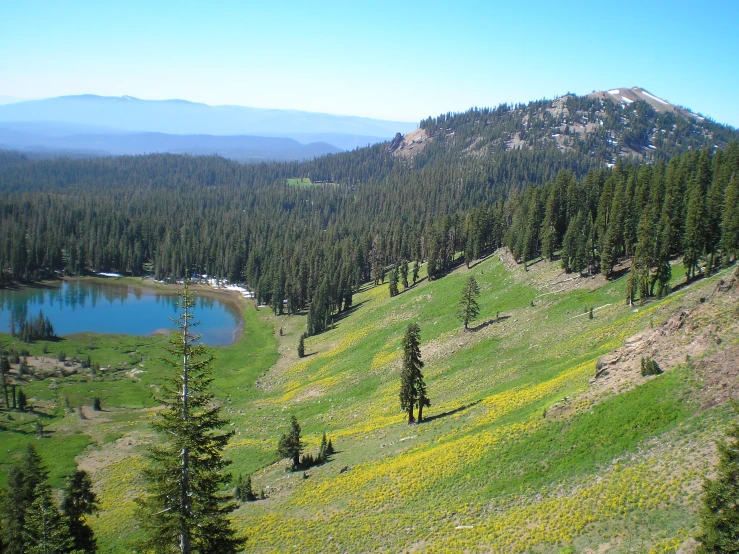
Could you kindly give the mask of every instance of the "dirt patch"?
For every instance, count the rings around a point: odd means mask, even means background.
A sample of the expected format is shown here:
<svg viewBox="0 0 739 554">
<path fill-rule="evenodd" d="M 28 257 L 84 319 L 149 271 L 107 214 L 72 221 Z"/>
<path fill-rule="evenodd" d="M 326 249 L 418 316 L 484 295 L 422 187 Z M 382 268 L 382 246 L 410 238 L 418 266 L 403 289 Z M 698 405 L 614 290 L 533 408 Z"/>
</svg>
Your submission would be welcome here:
<svg viewBox="0 0 739 554">
<path fill-rule="evenodd" d="M 664 372 L 680 364 L 689 363 L 701 385 L 700 399 L 703 406 L 708 407 L 724 402 L 730 398 L 739 398 L 739 289 L 737 276 L 733 275 L 713 285 L 708 285 L 697 289 L 685 298 L 685 304 L 673 311 L 666 321 L 654 329 L 639 333 L 624 340 L 623 346 L 598 359 L 595 369 L 598 376 L 591 380 L 590 395 L 598 396 L 608 391 L 618 393 L 633 387 L 647 378 L 641 376 L 641 357 L 652 357 Z"/>
<path fill-rule="evenodd" d="M 78 468 L 86 471 L 94 476 L 100 471 L 112 464 L 133 455 L 134 451 L 148 442 L 137 433 L 132 433 L 102 446 L 99 450 L 91 451 L 85 456 L 78 460 Z"/>
<path fill-rule="evenodd" d="M 532 287 L 542 292 L 541 296 L 581 289 L 594 290 L 602 286 L 607 282 L 601 274 L 592 275 L 572 273 L 566 273 L 561 267 L 560 261 L 556 260 L 551 262 L 544 259 L 539 259 L 527 264 L 518 263 L 508 247 L 502 247 L 494 253 L 505 267 L 513 273 L 515 279 L 519 282 L 527 280 Z"/>
<path fill-rule="evenodd" d="M 427 134 L 425 130 L 420 128 L 405 135 L 393 151 L 393 155 L 406 158 L 410 158 L 424 149 L 427 143 L 433 140 Z"/>
</svg>

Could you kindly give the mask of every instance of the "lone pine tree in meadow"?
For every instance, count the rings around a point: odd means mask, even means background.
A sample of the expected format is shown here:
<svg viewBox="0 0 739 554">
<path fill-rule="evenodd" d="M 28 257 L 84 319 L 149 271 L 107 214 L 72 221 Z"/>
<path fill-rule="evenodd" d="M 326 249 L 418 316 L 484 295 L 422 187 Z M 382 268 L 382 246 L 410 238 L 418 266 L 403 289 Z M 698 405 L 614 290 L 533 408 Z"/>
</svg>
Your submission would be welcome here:
<svg viewBox="0 0 739 554">
<path fill-rule="evenodd" d="M 163 395 L 160 400 L 164 407 L 152 424 L 160 436 L 160 441 L 149 449 L 150 466 L 145 470 L 146 494 L 137 500 L 139 505 L 138 517 L 145 534 L 142 544 L 144 551 L 210 554 L 230 554 L 239 551 L 242 541 L 236 537 L 227 516 L 237 507 L 231 496 L 221 490 L 230 478 L 223 471 L 230 462 L 223 458 L 223 451 L 233 433 L 218 431 L 228 422 L 220 416 L 220 408 L 213 403 L 213 395 L 208 392 L 212 357 L 205 346 L 198 342 L 199 337 L 192 335 L 194 299 L 186 282 L 178 300 L 182 313 L 174 321 L 179 331 L 173 334 L 168 349 L 170 356 L 162 360 L 174 370 L 170 380 L 162 387 Z"/>
<path fill-rule="evenodd" d="M 410 323 L 402 340 L 404 354 L 401 375 L 400 405 L 402 410 L 408 412 L 408 425 L 416 421 L 413 414 L 414 406 L 419 405 L 419 422 L 421 421 L 423 408 L 430 406 L 430 401 L 427 396 L 426 387 L 421 370 L 424 366 L 420 352 L 420 327 L 414 323 Z"/>
<path fill-rule="evenodd" d="M 462 291 L 462 297 L 460 300 L 457 315 L 464 325 L 464 329 L 467 330 L 469 322 L 475 318 L 479 313 L 479 307 L 476 300 L 480 293 L 479 288 L 474 276 L 470 275 L 465 284 Z"/>
<path fill-rule="evenodd" d="M 290 432 L 282 436 L 279 441 L 277 453 L 282 458 L 290 458 L 292 461 L 292 471 L 297 470 L 300 466 L 300 455 L 303 449 L 304 445 L 301 441 L 301 428 L 294 414 L 292 415 Z"/>
<path fill-rule="evenodd" d="M 297 349 L 297 353 L 299 357 L 299 358 L 303 358 L 305 355 L 305 346 L 304 342 L 305 338 L 305 334 L 302 334 L 300 337 Z"/>
</svg>

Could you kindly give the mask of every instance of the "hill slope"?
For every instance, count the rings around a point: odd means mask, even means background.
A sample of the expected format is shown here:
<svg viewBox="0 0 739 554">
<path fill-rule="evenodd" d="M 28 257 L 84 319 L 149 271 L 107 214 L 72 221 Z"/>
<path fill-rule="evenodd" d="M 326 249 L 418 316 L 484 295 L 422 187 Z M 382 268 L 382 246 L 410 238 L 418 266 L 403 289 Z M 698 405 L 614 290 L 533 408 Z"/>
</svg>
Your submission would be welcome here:
<svg viewBox="0 0 739 554">
<path fill-rule="evenodd" d="M 354 308 L 328 331 L 306 341 L 306 358 L 298 359 L 294 349 L 306 323 L 304 316 L 277 317 L 245 306 L 246 334 L 236 346 L 217 349 L 214 389 L 236 434 L 228 449 L 234 475 L 251 472 L 255 491 L 263 490 L 267 499 L 242 505 L 235 515 L 236 527 L 247 536 L 249 552 L 461 551 L 552 552 L 572 545 L 577 552 L 675 552 L 696 530 L 699 484 L 714 462 L 712 442 L 729 416 L 724 401 L 738 390 L 737 276 L 731 268 L 634 310 L 622 303 L 624 282 L 564 275 L 557 266 L 541 260 L 524 270 L 502 249 L 468 269 L 461 267 L 440 280 L 421 282 L 390 299 L 387 286 L 365 287 L 355 297 Z M 162 376 L 154 339 L 128 337 L 108 353 L 110 360 L 135 352 L 136 375 L 33 381 L 24 386 L 37 410 L 46 411 L 63 397 L 89 406 L 90 398 L 106 390 L 105 412 L 83 420 L 62 411 L 46 422 L 49 438 L 36 442 L 48 452 L 56 447 L 59 467 L 76 454 L 81 467 L 91 472 L 103 509 L 91 522 L 104 552 L 129 552 L 137 531 L 132 518 L 145 444 L 152 439 L 148 422 L 151 390 Z M 408 322 L 420 323 L 425 376 L 431 401 L 424 423 L 409 427 L 398 405 L 401 337 Z M 300 420 L 307 451 L 314 453 L 325 430 L 338 451 L 329 462 L 303 473 L 286 473 L 287 461 L 277 461 L 274 452 L 292 413 Z M 455 316 L 458 293 L 470 273 L 479 281 L 481 313 L 466 334 Z M 639 374 L 639 356 L 654 356 L 666 374 L 645 378 Z M 10 449 L 22 450 L 23 436 L 10 428 L 1 436 Z M 90 337 L 67 337 L 65 347 L 86 354 Z M 104 339 L 98 337 L 95 359 L 107 352 Z M 607 372 L 593 381 L 597 359 Z M 22 430 L 31 422 L 8 422 Z M 10 455 L 0 453 L 0 469 Z"/>
<path fill-rule="evenodd" d="M 574 154 L 596 162 L 612 164 L 619 158 L 651 159 L 669 157 L 680 152 L 708 147 L 723 147 L 729 142 L 739 140 L 739 133 L 736 129 L 716 123 L 666 101 L 639 87 L 596 92 L 582 97 L 570 94 L 551 100 L 534 101 L 527 104 L 501 105 L 496 108 L 475 108 L 463 113 L 442 115 L 421 121 L 419 130 L 403 137 L 398 135 L 388 149 L 398 155 L 410 156 L 424 150 L 430 157 L 442 152 L 454 152 L 475 160 L 514 151 L 548 151 Z"/>
</svg>

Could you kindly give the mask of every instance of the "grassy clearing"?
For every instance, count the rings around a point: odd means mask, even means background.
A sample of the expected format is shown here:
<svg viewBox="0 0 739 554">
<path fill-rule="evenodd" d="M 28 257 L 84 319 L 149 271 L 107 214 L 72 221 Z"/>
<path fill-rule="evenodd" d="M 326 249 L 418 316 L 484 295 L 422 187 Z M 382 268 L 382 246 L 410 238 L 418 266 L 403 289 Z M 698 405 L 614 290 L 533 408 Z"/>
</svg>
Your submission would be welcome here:
<svg viewBox="0 0 739 554">
<path fill-rule="evenodd" d="M 664 375 L 640 381 L 620 394 L 588 395 L 596 358 L 622 345 L 623 339 L 666 320 L 674 309 L 714 286 L 717 275 L 641 307 L 630 308 L 623 303 L 625 280 L 607 283 L 593 290 L 579 289 L 543 296 L 533 283 L 544 262 L 527 271 L 507 269 L 495 255 L 469 269 L 462 268 L 434 282 L 423 281 L 391 299 L 386 285 L 363 289 L 354 298 L 355 310 L 321 335 L 306 340 L 307 357 L 299 360 L 295 349 L 306 322 L 304 316 L 274 316 L 265 309 L 244 308 L 245 332 L 238 344 L 215 349 L 214 390 L 236 434 L 228 449 L 233 474 L 252 473 L 255 490 L 264 489 L 268 499 L 243 505 L 233 516 L 239 529 L 249 536 L 249 552 L 462 551 L 550 552 L 568 548 L 580 551 L 606 545 L 610 551 L 672 552 L 695 531 L 699 481 L 711 463 L 711 439 L 728 415 L 722 406 L 704 412 L 695 398 L 698 385 L 689 365 L 670 368 Z M 49 436 L 40 440 L 21 431 L 32 429 L 32 415 L 12 414 L 17 431 L 3 431 L 0 473 L 29 439 L 51 451 L 65 444 L 56 483 L 77 459 L 90 465 L 104 509 L 92 522 L 104 552 L 128 552 L 137 533 L 132 518 L 145 445 L 151 438 L 148 426 L 156 386 L 166 374 L 157 359 L 162 353 L 161 338 L 66 336 L 65 351 L 89 355 L 112 369 L 104 375 L 71 377 L 28 384 L 31 398 L 49 414 Z M 401 337 L 409 321 L 421 325 L 424 372 L 432 402 L 424 423 L 409 428 L 398 406 Z M 317 450 L 321 434 L 326 430 L 339 450 L 332 460 L 304 475 L 288 473 L 273 452 L 293 412 L 300 420 L 308 452 Z M 459 292 L 471 272 L 481 286 L 480 314 L 466 334 L 455 316 Z M 89 403 L 98 394 L 106 411 L 86 421 L 64 411 L 64 397 L 72 407 Z M 563 416 L 543 416 L 555 406 L 567 406 Z M 672 269 L 675 285 L 685 279 L 678 267 Z M 581 316 L 589 306 L 598 308 L 593 319 Z M 726 337 L 725 345 L 736 344 L 736 337 Z"/>
<path fill-rule="evenodd" d="M 287 185 L 300 188 L 305 188 L 310 187 L 314 185 L 310 178 L 287 178 Z"/>
</svg>

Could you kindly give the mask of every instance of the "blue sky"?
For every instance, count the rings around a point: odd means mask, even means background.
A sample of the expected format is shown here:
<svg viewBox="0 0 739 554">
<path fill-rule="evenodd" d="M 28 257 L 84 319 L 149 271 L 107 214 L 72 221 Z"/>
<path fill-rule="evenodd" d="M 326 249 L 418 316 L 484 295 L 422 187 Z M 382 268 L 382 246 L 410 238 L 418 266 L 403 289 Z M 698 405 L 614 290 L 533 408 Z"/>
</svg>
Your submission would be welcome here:
<svg viewBox="0 0 739 554">
<path fill-rule="evenodd" d="M 443 112 L 558 96 L 570 91 L 580 94 L 618 87 L 641 86 L 659 96 L 729 124 L 739 127 L 739 63 L 739 1 L 711 2 L 495 2 L 449 1 L 279 2 L 136 2 L 47 2 L 0 0 L 0 96 L 39 98 L 70 94 L 130 95 L 152 99 L 180 98 L 208 103 L 295 109 L 413 121 Z"/>
</svg>

